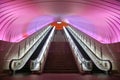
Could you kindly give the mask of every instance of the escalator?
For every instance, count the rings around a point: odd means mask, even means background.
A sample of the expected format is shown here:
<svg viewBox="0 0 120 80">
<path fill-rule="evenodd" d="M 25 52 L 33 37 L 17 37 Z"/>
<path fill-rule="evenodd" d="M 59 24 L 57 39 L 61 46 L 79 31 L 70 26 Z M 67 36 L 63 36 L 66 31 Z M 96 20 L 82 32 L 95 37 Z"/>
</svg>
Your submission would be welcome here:
<svg viewBox="0 0 120 80">
<path fill-rule="evenodd" d="M 70 32 L 68 29 L 67 30 L 74 42 L 77 47 L 82 54 L 85 59 L 89 61 L 91 60 L 89 56 L 87 54 L 82 48 L 74 37 Z"/>
<path fill-rule="evenodd" d="M 36 49 L 27 62 L 22 69 L 16 71 L 16 73 L 31 73 L 30 66 L 31 60 L 32 60 L 36 59 L 40 52 L 46 41 L 52 29 L 52 27 L 43 39 L 42 41 Z"/>
<path fill-rule="evenodd" d="M 77 47 L 82 54 L 86 60 L 92 61 L 92 73 L 104 73 L 104 71 L 100 70 L 94 63 L 91 59 L 87 54 L 80 44 L 78 42 L 70 32 L 67 28 L 66 28 L 68 32 L 72 38 Z"/>
<path fill-rule="evenodd" d="M 44 67 L 43 73 L 79 73 L 79 71 L 74 58 L 72 51 L 68 42 L 66 41 L 65 36 L 63 32 L 63 30 L 56 30 L 53 40 L 51 43 L 48 53 L 48 54 Z"/>
</svg>

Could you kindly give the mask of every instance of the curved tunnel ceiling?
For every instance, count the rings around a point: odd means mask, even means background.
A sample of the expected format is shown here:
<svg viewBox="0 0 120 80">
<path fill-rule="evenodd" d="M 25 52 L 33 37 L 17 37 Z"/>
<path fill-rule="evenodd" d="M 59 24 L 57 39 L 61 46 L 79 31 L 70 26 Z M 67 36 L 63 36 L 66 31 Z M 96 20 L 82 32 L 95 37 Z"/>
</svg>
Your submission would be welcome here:
<svg viewBox="0 0 120 80">
<path fill-rule="evenodd" d="M 0 40 L 12 42 L 18 42 L 35 32 L 46 25 L 47 25 L 53 22 L 59 18 L 64 21 L 75 27 L 81 31 L 82 31 L 99 41 L 99 42 L 107 44 L 109 43 L 113 43 L 120 42 L 120 1 L 118 0 L 0 0 Z"/>
</svg>

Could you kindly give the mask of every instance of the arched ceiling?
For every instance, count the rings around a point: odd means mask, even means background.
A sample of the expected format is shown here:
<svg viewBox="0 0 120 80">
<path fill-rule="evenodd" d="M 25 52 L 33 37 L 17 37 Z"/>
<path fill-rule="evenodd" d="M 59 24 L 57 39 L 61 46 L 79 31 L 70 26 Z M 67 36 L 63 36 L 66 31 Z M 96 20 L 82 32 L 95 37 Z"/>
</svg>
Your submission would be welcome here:
<svg viewBox="0 0 120 80">
<path fill-rule="evenodd" d="M 0 0 L 0 40 L 12 42 L 18 42 L 35 32 L 46 25 L 51 23 L 55 21 L 59 18 L 64 21 L 75 27 L 81 31 L 82 31 L 89 35 L 97 40 L 102 43 L 113 43 L 120 42 L 120 1 L 118 0 Z"/>
</svg>

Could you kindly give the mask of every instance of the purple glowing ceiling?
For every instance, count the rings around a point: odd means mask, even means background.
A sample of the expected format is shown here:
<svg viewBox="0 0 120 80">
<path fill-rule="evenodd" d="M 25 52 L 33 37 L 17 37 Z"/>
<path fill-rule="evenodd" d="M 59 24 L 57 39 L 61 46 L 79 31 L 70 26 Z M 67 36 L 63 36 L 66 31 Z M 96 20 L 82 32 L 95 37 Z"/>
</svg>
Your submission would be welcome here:
<svg viewBox="0 0 120 80">
<path fill-rule="evenodd" d="M 50 23 L 54 21 L 56 19 L 53 17 L 60 17 L 65 21 L 69 22 L 69 24 L 70 24 L 89 35 L 97 40 L 102 43 L 111 43 L 120 42 L 120 2 L 116 0 L 72 0 L 0 0 L 0 40 L 2 40 L 12 42 L 18 42 L 35 32 L 39 29 Z"/>
</svg>

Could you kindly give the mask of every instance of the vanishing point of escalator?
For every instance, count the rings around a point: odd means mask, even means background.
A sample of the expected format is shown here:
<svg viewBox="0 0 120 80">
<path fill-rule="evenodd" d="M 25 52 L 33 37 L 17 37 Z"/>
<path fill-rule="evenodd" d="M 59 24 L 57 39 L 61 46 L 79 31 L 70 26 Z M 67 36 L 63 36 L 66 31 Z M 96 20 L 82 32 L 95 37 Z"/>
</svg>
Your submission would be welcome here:
<svg viewBox="0 0 120 80">
<path fill-rule="evenodd" d="M 45 65 L 44 64 L 44 68 L 43 73 L 78 73 L 79 71 L 73 55 L 72 51 L 68 42 L 66 41 L 53 41 L 53 43 L 52 41 L 49 49 L 48 54 Z M 64 34 L 63 36 L 62 31 L 61 32 L 61 38 L 63 38 Z M 60 36 L 60 33 L 59 35 L 55 34 L 55 36 L 59 36 Z M 57 40 L 59 39 L 54 39 Z M 55 37 L 57 38 L 59 37 Z"/>
<path fill-rule="evenodd" d="M 52 29 L 51 27 L 51 29 L 47 34 L 39 45 L 36 49 L 35 51 L 29 59 L 25 65 L 21 70 L 15 71 L 18 73 L 30 73 L 31 72 L 30 68 L 30 64 L 31 60 L 32 60 L 36 59 L 40 52 L 46 41 Z"/>
</svg>

